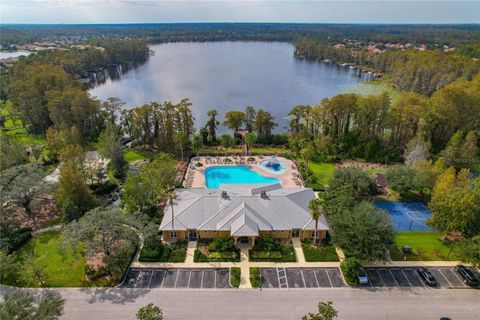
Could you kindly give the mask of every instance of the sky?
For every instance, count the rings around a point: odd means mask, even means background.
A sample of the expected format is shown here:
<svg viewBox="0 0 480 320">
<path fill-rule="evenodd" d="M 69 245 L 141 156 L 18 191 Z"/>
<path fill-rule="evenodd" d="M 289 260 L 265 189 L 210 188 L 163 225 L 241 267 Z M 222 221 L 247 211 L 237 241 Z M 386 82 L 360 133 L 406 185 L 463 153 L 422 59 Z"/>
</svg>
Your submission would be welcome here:
<svg viewBox="0 0 480 320">
<path fill-rule="evenodd" d="M 393 1 L 363 1 L 359 0 L 341 1 L 280 1 L 276 0 L 254 1 L 232 0 L 202 1 L 122 0 L 0 0 L 0 13 L 1 23 L 38 23 L 45 24 L 52 23 L 59 24 L 82 23 L 144 23 L 205 22 L 276 22 L 335 23 L 480 23 L 480 1 Z"/>
</svg>

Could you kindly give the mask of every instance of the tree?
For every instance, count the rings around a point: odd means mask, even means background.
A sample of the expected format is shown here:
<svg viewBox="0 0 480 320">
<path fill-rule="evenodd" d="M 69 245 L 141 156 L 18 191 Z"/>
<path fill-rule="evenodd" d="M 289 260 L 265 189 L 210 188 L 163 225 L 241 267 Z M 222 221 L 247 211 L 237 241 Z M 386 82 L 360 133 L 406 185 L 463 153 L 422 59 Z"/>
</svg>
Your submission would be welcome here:
<svg viewBox="0 0 480 320">
<path fill-rule="evenodd" d="M 83 176 L 78 171 L 74 164 L 67 162 L 60 169 L 59 186 L 56 193 L 57 206 L 63 214 L 63 218 L 66 223 L 76 219 L 80 218 L 84 213 L 98 205 L 98 201 L 94 196 L 88 187 Z"/>
<path fill-rule="evenodd" d="M 275 120 L 275 117 L 270 114 L 269 112 L 265 111 L 261 108 L 260 108 L 257 113 L 256 118 L 254 124 L 254 128 L 258 135 L 263 137 L 267 137 L 271 136 L 272 131 L 277 125 L 274 120 Z"/>
<path fill-rule="evenodd" d="M 106 130 L 102 133 L 99 139 L 99 150 L 100 154 L 109 159 L 111 168 L 115 177 L 122 179 L 125 174 L 127 164 L 123 155 L 124 148 L 121 142 L 121 131 L 119 127 L 117 127 L 115 123 L 111 122 L 107 122 Z"/>
<path fill-rule="evenodd" d="M 219 126 L 219 121 L 215 118 L 218 114 L 217 109 L 213 109 L 207 112 L 207 114 L 209 118 L 206 125 L 208 132 L 208 142 L 211 143 L 215 143 L 217 139 L 216 135 L 216 131 L 218 124 Z"/>
<path fill-rule="evenodd" d="M 460 154 L 462 145 L 463 137 L 463 132 L 459 130 L 451 137 L 451 138 L 446 147 L 441 153 L 442 157 L 444 158 L 445 162 L 448 166 L 453 165 L 457 167 L 459 167 L 460 161 L 461 163 Z"/>
<path fill-rule="evenodd" d="M 40 263 L 37 258 L 39 258 L 33 253 L 26 253 L 21 257 L 23 271 L 22 274 L 25 283 L 35 286 L 39 285 L 44 288 L 46 287 L 46 279 L 45 270 L 47 266 L 43 263 Z"/>
<path fill-rule="evenodd" d="M 322 200 L 320 199 L 313 199 L 309 202 L 308 206 L 310 210 L 310 214 L 315 223 L 314 243 L 316 243 L 318 230 L 318 221 L 321 216 L 323 210 L 322 205 Z"/>
<path fill-rule="evenodd" d="M 394 190 L 398 192 L 402 197 L 407 195 L 411 191 L 417 189 L 417 181 L 416 177 L 417 173 L 416 170 L 405 166 L 395 166 L 387 169 L 385 176 L 386 176 L 389 186 Z"/>
<path fill-rule="evenodd" d="M 411 166 L 422 160 L 426 160 L 430 155 L 429 151 L 431 144 L 422 137 L 421 135 L 417 134 L 407 145 L 404 153 L 405 163 L 406 165 Z"/>
<path fill-rule="evenodd" d="M 480 235 L 473 237 L 474 238 L 459 241 L 456 245 L 456 255 L 459 256 L 461 261 L 465 263 L 469 263 L 475 265 L 473 266 L 480 267 Z"/>
<path fill-rule="evenodd" d="M 334 216 L 330 221 L 332 225 L 334 241 L 343 249 L 346 255 L 367 260 L 381 260 L 385 259 L 389 250 L 394 243 L 394 239 L 395 231 L 390 217 L 384 212 L 376 208 L 368 202 L 363 201 L 351 210 L 344 210 L 339 214 Z"/>
<path fill-rule="evenodd" d="M 300 150 L 300 154 L 304 163 L 306 168 L 308 168 L 309 159 L 313 156 L 313 150 L 310 145 L 306 145 L 305 147 Z"/>
<path fill-rule="evenodd" d="M 193 148 L 197 153 L 198 156 L 198 152 L 202 149 L 204 145 L 203 142 L 203 138 L 201 134 L 197 134 L 193 136 L 192 141 L 192 146 Z"/>
<path fill-rule="evenodd" d="M 220 138 L 221 143 L 224 148 L 227 149 L 231 147 L 233 143 L 233 139 L 230 135 L 226 134 L 222 134 Z"/>
<path fill-rule="evenodd" d="M 357 259 L 353 257 L 349 257 L 342 261 L 340 265 L 340 268 L 347 283 L 348 284 L 352 285 L 357 283 L 357 276 L 361 268 L 362 267 L 360 263 Z"/>
<path fill-rule="evenodd" d="M 447 169 L 444 160 L 440 156 L 433 164 L 432 160 L 422 160 L 416 163 L 414 167 L 417 172 L 416 180 L 417 179 L 416 185 L 429 189 L 430 194 L 434 187 L 438 177 Z"/>
<path fill-rule="evenodd" d="M 350 186 L 354 191 L 354 195 L 358 196 L 366 194 L 371 194 L 376 188 L 375 184 L 372 178 L 364 171 L 360 169 L 356 168 L 343 168 L 334 170 L 333 178 L 330 183 L 330 189 L 335 190 L 344 186 Z"/>
<path fill-rule="evenodd" d="M 338 316 L 338 312 L 333 306 L 333 302 L 331 301 L 327 301 L 329 302 L 319 302 L 318 307 L 318 313 L 312 314 L 314 313 L 310 313 L 302 318 L 304 320 L 331 320 L 337 317 Z"/>
<path fill-rule="evenodd" d="M 17 138 L 4 135 L 0 136 L 0 143 L 2 147 L 0 149 L 0 170 L 4 170 L 17 165 L 25 163 L 28 159 L 27 158 L 27 154 L 24 147 Z"/>
<path fill-rule="evenodd" d="M 44 182 L 43 178 L 45 175 L 39 167 L 34 165 L 23 165 L 8 169 L 2 172 L 2 183 L 0 192 L 2 192 L 5 199 L 13 202 L 25 210 L 26 215 L 30 218 L 33 226 L 37 226 L 36 216 L 38 212 L 34 211 L 33 207 L 39 196 L 50 192 L 52 188 L 52 185 Z"/>
<path fill-rule="evenodd" d="M 248 132 L 245 137 L 245 142 L 248 148 L 249 151 L 253 146 L 256 140 L 256 137 L 254 133 L 252 132 Z"/>
<path fill-rule="evenodd" d="M 233 130 L 234 136 L 235 136 L 239 129 L 241 127 L 244 122 L 245 115 L 243 112 L 239 111 L 227 111 L 225 115 L 225 119 L 223 125 L 232 130 Z"/>
<path fill-rule="evenodd" d="M 176 145 L 180 150 L 181 157 L 181 161 L 184 162 L 184 151 L 188 142 L 188 138 L 186 134 L 183 132 L 178 132 L 175 137 L 175 141 Z"/>
<path fill-rule="evenodd" d="M 47 291 L 40 293 L 36 293 L 24 290 L 18 290 L 6 295 L 3 302 L 0 302 L 0 319 L 25 320 L 58 320 L 63 313 L 64 301 L 59 293 L 54 291 Z"/>
<path fill-rule="evenodd" d="M 477 148 L 478 143 L 477 134 L 473 131 L 469 131 L 471 132 L 468 132 L 462 145 L 460 152 L 460 157 L 463 165 L 467 167 L 473 164 L 478 163 L 480 162 L 480 160 L 478 156 L 478 146 Z"/>
<path fill-rule="evenodd" d="M 144 166 L 139 173 L 137 172 L 133 172 L 127 176 L 124 187 L 122 191 L 122 198 L 127 207 L 128 211 L 133 212 L 146 212 L 150 211 L 158 205 L 166 191 L 169 187 L 175 184 L 176 171 L 175 162 L 172 158 L 164 154 L 159 154 L 152 162 Z"/>
<path fill-rule="evenodd" d="M 162 309 L 152 303 L 142 307 L 137 311 L 136 315 L 136 319 L 139 320 L 162 320 L 164 319 Z"/>
<path fill-rule="evenodd" d="M 21 264 L 18 260 L 15 255 L 8 255 L 6 251 L 2 249 L 0 252 L 0 281 L 2 284 L 13 285 L 19 285 L 18 281 L 19 279 L 19 272 L 21 268 Z"/>
<path fill-rule="evenodd" d="M 108 120 L 107 125 L 108 127 L 108 123 L 113 124 L 117 123 L 116 122 L 117 116 L 119 115 L 126 103 L 116 97 L 110 97 L 105 101 L 103 102 L 102 107 L 106 115 L 107 120 Z"/>
<path fill-rule="evenodd" d="M 126 215 L 119 210 L 108 210 L 97 208 L 88 212 L 81 218 L 68 224 L 65 229 L 65 238 L 67 245 L 76 251 L 80 250 L 83 245 L 85 248 L 85 254 L 90 257 L 99 255 L 103 257 L 103 262 L 106 269 L 111 276 L 116 280 L 121 278 L 138 244 L 138 237 L 136 233 L 130 226 L 134 226 L 138 223 L 135 216 Z"/>
<path fill-rule="evenodd" d="M 245 127 L 248 132 L 252 132 L 254 129 L 256 117 L 256 113 L 255 109 L 251 106 L 247 106 L 246 110 L 245 111 L 244 119 Z"/>
<path fill-rule="evenodd" d="M 461 232 L 463 236 L 470 238 L 480 233 L 480 177 L 473 181 L 469 180 L 469 173 L 468 169 L 462 169 L 457 175 L 454 168 L 450 167 L 444 173 L 440 175 L 433 190 L 431 200 L 428 205 L 432 213 L 432 218 L 427 222 L 437 230 L 444 233 L 457 232 Z"/>
</svg>

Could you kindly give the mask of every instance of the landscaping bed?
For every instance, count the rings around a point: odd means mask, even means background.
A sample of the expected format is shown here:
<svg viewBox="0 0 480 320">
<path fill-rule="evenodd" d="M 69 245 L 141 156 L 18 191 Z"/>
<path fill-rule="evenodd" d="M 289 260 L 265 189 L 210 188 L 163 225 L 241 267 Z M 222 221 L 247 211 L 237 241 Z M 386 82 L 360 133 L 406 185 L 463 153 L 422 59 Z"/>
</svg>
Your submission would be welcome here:
<svg viewBox="0 0 480 320">
<path fill-rule="evenodd" d="M 446 243 L 441 240 L 441 233 L 436 232 L 401 231 L 395 237 L 395 244 L 390 251 L 390 256 L 393 261 L 430 261 L 453 260 L 458 260 L 455 254 L 455 246 L 450 253 L 451 245 Z M 400 249 L 405 246 L 411 247 L 411 253 L 403 254 Z"/>
<path fill-rule="evenodd" d="M 304 240 L 302 243 L 302 248 L 305 258 L 306 262 L 335 262 L 339 261 L 339 259 L 333 244 L 314 244 L 308 240 Z"/>
<path fill-rule="evenodd" d="M 238 288 L 240 284 L 241 270 L 239 267 L 234 267 L 230 268 L 230 285 L 235 288 Z"/>
<path fill-rule="evenodd" d="M 187 241 L 183 240 L 179 240 L 170 244 L 166 242 L 162 243 L 159 243 L 157 247 L 151 248 L 143 247 L 139 259 L 140 262 L 170 262 L 177 263 L 184 262 L 186 258 L 187 245 Z"/>
<path fill-rule="evenodd" d="M 251 267 L 249 268 L 250 274 L 250 281 L 253 288 L 261 287 L 260 286 L 262 282 L 261 279 L 260 267 Z"/>
<path fill-rule="evenodd" d="M 198 242 L 198 247 L 195 251 L 194 256 L 194 262 L 240 262 L 240 252 L 236 247 L 233 239 L 226 237 L 220 237 L 215 239 L 200 239 Z"/>
<path fill-rule="evenodd" d="M 296 262 L 296 257 L 295 252 L 290 240 L 282 241 L 275 239 L 266 236 L 266 237 L 257 238 L 253 247 L 249 253 L 249 260 L 253 262 Z"/>
</svg>

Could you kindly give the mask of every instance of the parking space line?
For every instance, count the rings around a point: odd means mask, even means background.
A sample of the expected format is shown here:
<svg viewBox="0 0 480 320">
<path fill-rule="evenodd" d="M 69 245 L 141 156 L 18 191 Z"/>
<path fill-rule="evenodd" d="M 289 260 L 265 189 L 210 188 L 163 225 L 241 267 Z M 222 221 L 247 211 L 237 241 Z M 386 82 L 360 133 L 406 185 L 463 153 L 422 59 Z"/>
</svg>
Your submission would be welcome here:
<svg viewBox="0 0 480 320">
<path fill-rule="evenodd" d="M 408 282 L 410 286 L 410 287 L 414 287 L 413 286 L 410 281 L 408 277 L 406 275 L 403 268 L 399 269 L 401 270 L 403 275 L 404 275 Z"/>
<path fill-rule="evenodd" d="M 442 269 L 439 268 L 438 270 L 439 272 L 446 281 L 448 282 L 451 287 L 453 287 L 452 283 L 449 281 L 447 277 L 443 274 Z"/>
<path fill-rule="evenodd" d="M 140 277 L 141 271 L 137 274 L 137 275 L 135 279 L 135 283 L 134 288 L 136 288 L 138 281 Z"/>
<path fill-rule="evenodd" d="M 300 269 L 300 273 L 302 278 L 304 288 L 306 288 L 306 285 L 303 272 L 303 269 Z"/>
<path fill-rule="evenodd" d="M 178 280 L 178 276 L 180 272 L 181 269 L 177 269 L 179 270 L 176 270 L 176 275 L 175 282 L 173 288 L 176 288 L 177 280 Z"/>
<path fill-rule="evenodd" d="M 426 286 L 423 280 L 418 273 L 417 270 L 413 269 L 414 273 L 420 281 L 420 282 L 425 289 L 426 287 Z"/>
<path fill-rule="evenodd" d="M 155 271 L 156 270 L 152 269 L 151 275 L 149 280 L 147 288 L 150 288 L 151 281 L 154 273 Z"/>
<path fill-rule="evenodd" d="M 327 277 L 329 281 L 331 287 L 333 288 L 333 285 L 328 272 L 329 269 L 325 269 L 325 271 L 327 275 Z"/>
<path fill-rule="evenodd" d="M 452 270 L 452 271 L 460 282 L 462 283 L 462 287 L 466 287 L 466 283 L 465 285 L 464 280 L 461 279 L 458 274 L 455 270 Z"/>
<path fill-rule="evenodd" d="M 383 284 L 384 287 L 387 287 L 382 277 L 382 276 L 379 271 L 380 269 L 377 270 L 376 268 L 375 271 L 378 275 Z M 382 269 L 383 271 L 383 268 Z"/>
<path fill-rule="evenodd" d="M 190 270 L 188 280 L 187 288 L 191 287 L 190 286 L 190 281 L 192 272 L 191 268 Z"/>
<path fill-rule="evenodd" d="M 215 270 L 214 273 L 214 288 L 216 288 L 216 282 L 217 274 L 217 270 Z"/>
<path fill-rule="evenodd" d="M 203 279 L 205 271 L 206 270 L 202 270 L 201 275 L 201 283 L 200 288 L 203 288 Z"/>
<path fill-rule="evenodd" d="M 398 287 L 400 287 L 400 286 L 397 280 L 393 274 L 390 268 L 388 268 L 388 270 L 393 278 Z"/>
<path fill-rule="evenodd" d="M 164 271 L 162 280 L 161 285 L 160 287 L 163 288 L 167 271 L 169 269 L 165 269 Z"/>
<path fill-rule="evenodd" d="M 312 271 L 314 275 L 316 281 L 317 287 L 318 289 L 320 287 L 317 276 L 315 271 L 317 270 L 313 269 L 312 270 Z"/>
</svg>

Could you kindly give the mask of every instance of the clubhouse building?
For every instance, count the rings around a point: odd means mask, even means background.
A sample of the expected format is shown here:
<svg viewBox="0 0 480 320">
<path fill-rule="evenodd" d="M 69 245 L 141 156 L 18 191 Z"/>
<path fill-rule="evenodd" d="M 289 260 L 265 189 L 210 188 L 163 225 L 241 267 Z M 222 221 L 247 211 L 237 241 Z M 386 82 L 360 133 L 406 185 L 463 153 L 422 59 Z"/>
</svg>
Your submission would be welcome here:
<svg viewBox="0 0 480 320">
<path fill-rule="evenodd" d="M 308 206 L 309 200 L 316 198 L 313 190 L 309 188 L 282 188 L 280 182 L 271 184 L 220 184 L 218 189 L 176 189 L 176 198 L 173 205 L 173 212 L 174 218 L 172 222 L 172 209 L 171 205 L 166 205 L 162 222 L 160 226 L 164 240 L 185 239 L 195 240 L 199 238 L 214 238 L 222 236 L 233 237 L 237 243 L 248 243 L 253 244 L 256 238 L 267 235 L 276 238 L 283 239 L 298 238 L 302 239 L 313 238 L 315 230 L 315 222 L 312 220 Z M 323 214 L 318 221 L 318 238 L 323 238 L 329 229 Z"/>
</svg>

